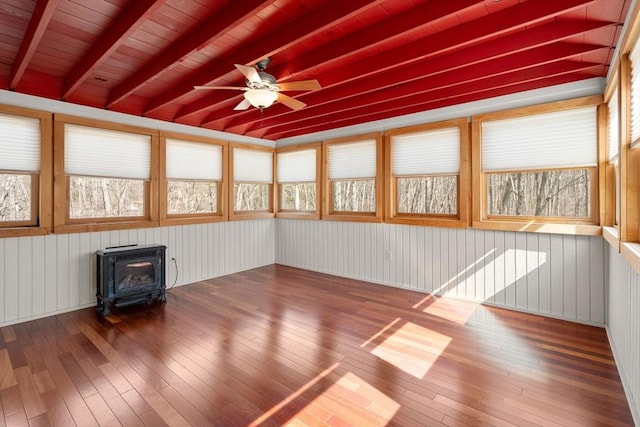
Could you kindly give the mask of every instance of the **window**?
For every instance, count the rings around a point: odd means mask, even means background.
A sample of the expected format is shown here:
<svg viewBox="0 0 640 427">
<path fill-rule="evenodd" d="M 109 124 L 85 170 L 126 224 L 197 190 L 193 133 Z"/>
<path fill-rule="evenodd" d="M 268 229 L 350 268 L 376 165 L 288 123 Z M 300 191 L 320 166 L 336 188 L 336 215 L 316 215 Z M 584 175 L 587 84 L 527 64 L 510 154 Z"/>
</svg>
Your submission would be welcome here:
<svg viewBox="0 0 640 427">
<path fill-rule="evenodd" d="M 636 41 L 629 54 L 623 57 L 621 63 L 621 94 L 628 94 L 621 99 L 622 110 L 620 116 L 622 129 L 626 131 L 621 137 L 620 161 L 621 181 L 621 205 L 620 240 L 626 242 L 640 242 L 640 223 L 638 219 L 640 199 L 640 178 L 638 174 L 640 167 L 640 44 Z"/>
<path fill-rule="evenodd" d="M 381 138 L 380 134 L 375 134 L 329 141 L 325 141 L 323 145 L 323 153 L 326 159 L 326 184 L 324 189 L 327 202 L 323 204 L 323 218 L 328 219 L 371 221 L 378 222 L 382 220 L 382 149 Z"/>
<path fill-rule="evenodd" d="M 157 218 L 157 138 L 153 131 L 121 125 L 85 121 L 56 116 L 56 145 L 64 156 L 56 160 L 55 188 L 57 201 L 54 216 L 56 231 L 77 230 L 96 230 L 157 225 L 150 222 Z"/>
<path fill-rule="evenodd" d="M 605 214 L 603 220 L 603 225 L 619 227 L 620 218 L 620 161 L 619 157 L 620 135 L 620 121 L 619 106 L 620 96 L 616 73 L 612 80 L 613 84 L 609 86 L 605 92 L 605 110 L 607 149 L 605 172 L 604 178 L 605 200 Z"/>
<path fill-rule="evenodd" d="M 232 157 L 231 161 L 232 167 L 233 185 L 232 200 L 230 204 L 233 208 L 233 213 L 229 216 L 239 218 L 272 217 L 273 208 L 272 195 L 273 173 L 273 152 L 272 148 L 233 144 L 232 149 Z"/>
<path fill-rule="evenodd" d="M 319 180 L 320 166 L 320 144 L 306 144 L 302 146 L 278 148 L 277 155 L 277 183 L 278 217 L 310 218 L 319 219 L 319 193 L 316 186 Z"/>
<path fill-rule="evenodd" d="M 51 226 L 51 193 L 49 189 L 51 185 L 51 114 L 38 111 L 0 105 L 0 237 L 42 234 L 47 234 Z"/>
<path fill-rule="evenodd" d="M 226 150 L 226 143 L 189 136 L 175 135 L 164 133 L 161 136 L 161 152 L 165 155 L 164 179 L 161 186 L 161 218 L 164 224 L 168 219 L 172 223 L 189 223 L 210 221 L 226 219 L 223 201 L 226 193 L 223 186 L 224 166 L 223 157 Z"/>
<path fill-rule="evenodd" d="M 470 173 L 469 164 L 469 137 L 467 119 L 461 119 L 389 131 L 386 135 L 386 172 L 390 178 L 387 184 L 387 207 L 385 220 L 389 222 L 425 224 L 441 226 L 468 226 L 469 192 Z"/>
<path fill-rule="evenodd" d="M 620 225 L 619 229 L 620 245 L 620 251 L 623 256 L 636 270 L 640 272 L 640 149 L 640 43 L 638 39 L 638 25 L 633 25 L 629 28 L 636 28 L 633 35 L 625 41 L 623 50 L 629 53 L 622 56 L 620 64 L 620 92 L 621 96 L 620 109 L 620 137 L 621 141 L 619 157 L 620 163 L 620 187 L 621 191 L 620 204 Z"/>
<path fill-rule="evenodd" d="M 599 234 L 598 183 L 597 167 L 598 157 L 597 105 L 602 97 L 589 97 L 579 99 L 482 115 L 473 117 L 474 145 L 474 194 L 478 195 L 474 203 L 474 227 L 483 228 L 512 229 L 525 231 L 570 232 L 581 234 Z"/>
</svg>

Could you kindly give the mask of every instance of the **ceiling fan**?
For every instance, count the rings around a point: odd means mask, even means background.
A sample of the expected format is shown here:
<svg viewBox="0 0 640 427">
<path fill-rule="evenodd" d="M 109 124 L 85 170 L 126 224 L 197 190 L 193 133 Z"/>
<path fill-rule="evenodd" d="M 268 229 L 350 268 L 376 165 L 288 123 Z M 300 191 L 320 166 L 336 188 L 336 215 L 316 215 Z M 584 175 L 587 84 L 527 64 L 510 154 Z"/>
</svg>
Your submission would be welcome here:
<svg viewBox="0 0 640 427">
<path fill-rule="evenodd" d="M 286 91 L 302 91 L 317 90 L 322 88 L 317 80 L 307 80 L 291 82 L 278 83 L 274 76 L 266 72 L 265 69 L 271 62 L 270 58 L 265 58 L 255 64 L 255 67 L 235 64 L 235 67 L 245 76 L 245 80 L 247 87 L 223 86 L 194 86 L 194 89 L 210 89 L 237 90 L 244 91 L 244 99 L 233 110 L 247 110 L 251 105 L 262 110 L 272 105 L 276 100 L 281 103 L 294 110 L 299 110 L 305 107 L 306 104 L 281 92 Z"/>
</svg>

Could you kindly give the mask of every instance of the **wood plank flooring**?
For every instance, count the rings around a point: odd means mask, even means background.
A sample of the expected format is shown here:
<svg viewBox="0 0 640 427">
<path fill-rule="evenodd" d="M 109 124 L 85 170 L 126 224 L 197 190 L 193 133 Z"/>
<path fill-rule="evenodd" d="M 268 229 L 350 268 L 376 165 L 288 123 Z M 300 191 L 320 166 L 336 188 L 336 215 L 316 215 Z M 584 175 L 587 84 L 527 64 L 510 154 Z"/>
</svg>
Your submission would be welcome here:
<svg viewBox="0 0 640 427">
<path fill-rule="evenodd" d="M 105 319 L 88 309 L 0 328 L 0 426 L 182 426 L 317 426 L 478 426 L 545 426 L 634 425 L 604 330 L 596 328 L 326 275 L 283 266 L 274 265 L 172 289 L 165 304 L 121 308 Z"/>
</svg>

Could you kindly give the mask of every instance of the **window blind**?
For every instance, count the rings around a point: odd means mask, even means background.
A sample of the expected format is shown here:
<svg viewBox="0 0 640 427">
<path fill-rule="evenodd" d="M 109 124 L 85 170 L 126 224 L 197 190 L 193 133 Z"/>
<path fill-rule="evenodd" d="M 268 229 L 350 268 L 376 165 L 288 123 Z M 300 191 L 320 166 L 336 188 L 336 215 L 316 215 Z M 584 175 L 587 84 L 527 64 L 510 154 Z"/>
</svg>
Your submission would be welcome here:
<svg viewBox="0 0 640 427">
<path fill-rule="evenodd" d="M 314 149 L 277 153 L 277 181 L 282 183 L 287 182 L 316 182 L 316 149 Z"/>
<path fill-rule="evenodd" d="M 77 175 L 147 180 L 150 179 L 151 150 L 151 136 L 145 135 L 69 124 L 65 124 L 65 173 L 71 175 Z"/>
<path fill-rule="evenodd" d="M 631 124 L 631 143 L 636 144 L 640 138 L 640 43 L 636 42 L 636 43 L 629 55 L 631 63 L 631 118 L 630 116 Z"/>
<path fill-rule="evenodd" d="M 392 136 L 392 175 L 397 176 L 443 174 L 458 174 L 460 169 L 460 133 L 459 128 L 456 127 L 406 135 Z"/>
<path fill-rule="evenodd" d="M 273 180 L 273 153 L 258 150 L 240 149 L 235 148 L 233 152 L 234 170 L 234 181 L 239 182 L 254 182 L 271 183 Z"/>
<path fill-rule="evenodd" d="M 4 114 L 0 114 L 0 170 L 28 172 L 39 172 L 40 168 L 40 146 L 41 142 L 40 127 L 40 120 L 33 118 Z"/>
<path fill-rule="evenodd" d="M 351 143 L 332 144 L 328 148 L 328 156 L 329 180 L 371 178 L 376 178 L 376 140 L 373 139 Z"/>
<path fill-rule="evenodd" d="M 596 106 L 587 107 L 482 123 L 482 171 L 523 170 L 563 167 L 588 167 L 597 165 L 597 135 Z"/>
<path fill-rule="evenodd" d="M 617 160 L 619 151 L 619 102 L 619 90 L 616 88 L 607 104 L 608 108 L 608 156 L 609 162 L 614 162 Z"/>
<path fill-rule="evenodd" d="M 166 139 L 166 173 L 168 179 L 194 179 L 218 181 L 222 179 L 222 147 L 218 145 L 180 140 L 172 139 Z"/>
</svg>

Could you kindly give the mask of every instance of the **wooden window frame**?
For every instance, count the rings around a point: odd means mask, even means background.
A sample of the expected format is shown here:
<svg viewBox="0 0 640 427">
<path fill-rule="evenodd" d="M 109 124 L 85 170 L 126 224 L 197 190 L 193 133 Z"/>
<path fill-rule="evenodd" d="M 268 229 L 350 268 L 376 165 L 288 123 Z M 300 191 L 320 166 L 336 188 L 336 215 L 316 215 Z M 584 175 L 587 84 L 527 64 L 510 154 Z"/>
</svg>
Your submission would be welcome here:
<svg viewBox="0 0 640 427">
<path fill-rule="evenodd" d="M 55 233 L 69 233 L 142 228 L 159 226 L 158 192 L 159 182 L 158 174 L 159 152 L 158 134 L 157 130 L 67 115 L 54 114 L 54 182 L 53 186 L 55 205 L 53 212 L 53 228 Z M 72 124 L 108 130 L 141 134 L 150 137 L 151 149 L 150 180 L 145 182 L 145 193 L 144 208 L 145 214 L 141 217 L 101 218 L 69 218 L 69 177 L 65 173 L 64 154 L 65 124 Z"/>
<path fill-rule="evenodd" d="M 275 217 L 274 208 L 275 162 L 275 149 L 270 147 L 249 144 L 229 142 L 228 165 L 228 214 L 229 220 L 244 220 L 270 218 Z M 241 149 L 254 150 L 273 153 L 272 165 L 272 179 L 269 185 L 269 190 L 268 201 L 269 205 L 267 211 L 235 211 L 235 203 L 234 205 L 235 193 L 234 160 L 234 149 Z M 258 184 L 267 184 L 265 183 L 255 183 Z"/>
<path fill-rule="evenodd" d="M 384 169 L 386 178 L 385 183 L 385 212 L 384 221 L 388 223 L 463 228 L 470 226 L 471 197 L 470 185 L 471 179 L 471 158 L 470 125 L 467 118 L 455 119 L 414 126 L 407 127 L 390 130 L 385 132 L 384 143 Z M 393 176 L 392 137 L 402 135 L 439 130 L 439 129 L 458 127 L 460 132 L 460 170 L 457 176 L 457 213 L 452 215 L 401 213 L 397 212 L 397 177 Z M 437 176 L 435 175 L 423 175 L 427 176 Z"/>
<path fill-rule="evenodd" d="M 622 56 L 620 64 L 621 124 L 620 171 L 621 178 L 620 223 L 620 252 L 625 260 L 640 274 L 640 146 L 640 141 L 631 141 L 631 64 L 628 54 L 634 44 L 630 44 L 626 53 Z"/>
<path fill-rule="evenodd" d="M 602 96 L 597 95 L 518 108 L 472 116 L 472 222 L 472 227 L 479 229 L 500 230 L 585 235 L 601 235 L 602 231 L 599 221 L 603 214 L 599 196 L 602 168 L 597 166 L 591 182 L 591 218 L 587 220 L 566 218 L 545 218 L 528 216 L 501 218 L 490 217 L 487 212 L 486 202 L 488 198 L 486 180 L 487 173 L 482 172 L 482 123 L 500 120 L 527 116 L 598 105 L 602 104 Z M 601 149 L 603 144 L 602 133 L 599 129 L 597 145 L 597 165 L 601 165 L 605 158 L 605 150 Z M 598 114 L 598 129 L 602 128 L 602 114 Z M 542 171 L 542 169 L 534 169 L 520 172 L 531 172 Z"/>
<path fill-rule="evenodd" d="M 159 220 L 161 226 L 176 225 L 195 224 L 228 221 L 228 159 L 229 143 L 225 141 L 203 137 L 165 131 L 161 131 L 159 138 Z M 177 214 L 168 214 L 168 190 L 169 180 L 167 177 L 166 158 L 167 139 L 174 139 L 189 142 L 202 143 L 220 146 L 222 150 L 222 177 L 221 181 L 217 182 L 217 212 L 213 213 Z"/>
<path fill-rule="evenodd" d="M 306 219 L 319 220 L 321 211 L 322 179 L 322 144 L 318 142 L 316 143 L 299 144 L 290 146 L 276 148 L 275 157 L 274 174 L 275 178 L 274 183 L 275 188 L 274 195 L 275 216 L 278 218 L 301 219 Z M 305 211 L 285 210 L 281 209 L 280 202 L 280 198 L 282 189 L 281 184 L 277 180 L 277 154 L 282 153 L 307 150 L 315 148 L 316 156 L 316 194 L 315 201 L 316 211 Z"/>
<path fill-rule="evenodd" d="M 620 174 L 620 220 L 618 229 L 619 251 L 622 256 L 636 272 L 640 274 L 640 147 L 632 148 L 631 133 L 631 63 L 629 55 L 636 43 L 640 43 L 640 3 L 636 3 L 633 10 L 629 12 L 630 20 L 627 25 L 627 30 L 620 44 L 619 59 L 614 65 L 618 74 L 612 73 L 612 78 L 617 80 L 619 92 L 620 140 L 619 162 Z M 602 234 L 607 238 L 607 227 Z"/>
<path fill-rule="evenodd" d="M 32 198 L 31 211 L 32 220 L 27 222 L 13 222 L 0 226 L 0 238 L 45 235 L 51 233 L 53 225 L 52 218 L 53 198 L 52 188 L 53 184 L 53 132 L 53 116 L 50 112 L 0 104 L 0 113 L 38 119 L 40 123 L 40 170 L 38 174 L 31 174 L 31 194 Z"/>
<path fill-rule="evenodd" d="M 618 90 L 618 110 L 619 114 L 617 126 L 620 126 L 621 112 L 621 104 L 622 94 L 620 88 L 620 72 L 616 62 L 612 77 L 604 91 L 604 102 L 599 106 L 598 114 L 600 138 L 608 143 L 601 144 L 601 148 L 605 150 L 605 154 L 601 157 L 603 161 L 600 165 L 600 170 L 601 174 L 600 181 L 601 206 L 603 231 L 603 236 L 615 251 L 619 253 L 620 247 L 620 211 L 621 193 L 620 188 L 621 182 L 620 165 L 621 151 L 619 146 L 617 165 L 612 164 L 609 160 L 609 139 L 610 115 L 608 104 L 616 89 Z M 619 131 L 619 140 L 623 134 Z"/>
<path fill-rule="evenodd" d="M 326 140 L 322 142 L 322 183 L 321 218 L 324 220 L 345 221 L 362 222 L 375 222 L 379 223 L 383 221 L 384 195 L 384 151 L 382 134 L 378 132 Z M 328 152 L 331 145 L 353 143 L 373 139 L 376 141 L 376 174 L 375 181 L 376 211 L 371 213 L 357 212 L 341 212 L 333 211 L 332 184 L 329 178 L 329 171 Z"/>
</svg>

